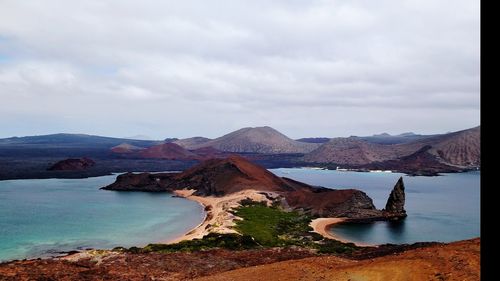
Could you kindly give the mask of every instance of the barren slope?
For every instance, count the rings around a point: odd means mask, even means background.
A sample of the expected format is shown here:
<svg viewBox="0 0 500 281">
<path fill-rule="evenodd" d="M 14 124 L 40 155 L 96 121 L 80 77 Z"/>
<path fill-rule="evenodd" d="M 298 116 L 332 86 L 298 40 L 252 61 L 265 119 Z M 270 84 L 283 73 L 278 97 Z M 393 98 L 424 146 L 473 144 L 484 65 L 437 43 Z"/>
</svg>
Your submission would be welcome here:
<svg viewBox="0 0 500 281">
<path fill-rule="evenodd" d="M 370 280 L 391 281 L 412 280 L 417 281 L 440 280 L 480 280 L 480 239 L 469 240 L 456 242 L 450 244 L 433 246 L 382 257 L 360 261 L 354 261 L 332 256 L 306 258 L 244 268 L 200 278 L 195 280 L 211 281 L 238 280 L 242 281 L 249 280 L 312 280 Z"/>
<path fill-rule="evenodd" d="M 480 165 L 480 127 L 475 127 L 470 129 L 446 134 L 433 136 L 406 143 L 396 144 L 382 144 L 370 143 L 357 137 L 341 138 L 335 138 L 317 148 L 304 156 L 304 160 L 308 162 L 321 163 L 331 163 L 349 165 L 365 165 L 371 163 L 399 159 L 413 154 L 425 147 L 427 152 L 431 155 L 436 157 L 436 161 L 444 164 L 465 167 L 475 167 Z M 425 165 L 420 166 L 416 165 L 414 169 L 425 168 Z"/>
<path fill-rule="evenodd" d="M 196 144 L 188 146 L 189 149 L 195 149 L 210 146 L 222 151 L 235 152 L 271 153 L 306 153 L 311 151 L 318 147 L 319 144 L 299 142 L 291 139 L 272 128 L 265 126 L 267 127 L 245 128 L 241 129 L 225 135 L 216 139 L 199 144 Z"/>
</svg>

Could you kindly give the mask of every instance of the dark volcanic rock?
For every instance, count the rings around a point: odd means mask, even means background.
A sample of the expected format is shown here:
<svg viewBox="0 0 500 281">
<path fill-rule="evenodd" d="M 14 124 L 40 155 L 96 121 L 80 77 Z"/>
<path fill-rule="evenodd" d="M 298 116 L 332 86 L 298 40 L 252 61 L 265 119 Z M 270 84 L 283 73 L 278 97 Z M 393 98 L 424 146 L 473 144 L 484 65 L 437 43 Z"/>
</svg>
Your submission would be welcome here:
<svg viewBox="0 0 500 281">
<path fill-rule="evenodd" d="M 70 171 L 75 170 L 84 170 L 91 167 L 95 165 L 95 163 L 92 159 L 84 157 L 85 158 L 71 158 L 63 160 L 60 161 L 54 164 L 46 170 L 52 171 L 59 170 L 57 171 L 66 170 Z"/>
<path fill-rule="evenodd" d="M 405 189 L 403 179 L 401 176 L 398 181 L 394 187 L 388 199 L 386 204 L 385 211 L 390 213 L 396 217 L 400 217 L 402 218 L 406 217 L 406 212 L 404 208 L 405 200 Z"/>
<path fill-rule="evenodd" d="M 283 194 L 287 203 L 293 210 L 301 210 L 308 213 L 322 217 L 342 217 L 354 219 L 382 217 L 383 213 L 376 209 L 371 198 L 361 191 L 353 189 L 337 190 L 319 187 L 311 187 L 297 190 Z"/>
<path fill-rule="evenodd" d="M 167 186 L 171 183 L 171 179 L 176 173 L 157 173 L 153 174 L 149 173 L 143 173 L 135 174 L 129 172 L 118 176 L 115 182 L 107 186 L 102 188 L 106 190 L 125 191 L 138 191 L 155 192 L 159 192 L 172 191 Z"/>
</svg>

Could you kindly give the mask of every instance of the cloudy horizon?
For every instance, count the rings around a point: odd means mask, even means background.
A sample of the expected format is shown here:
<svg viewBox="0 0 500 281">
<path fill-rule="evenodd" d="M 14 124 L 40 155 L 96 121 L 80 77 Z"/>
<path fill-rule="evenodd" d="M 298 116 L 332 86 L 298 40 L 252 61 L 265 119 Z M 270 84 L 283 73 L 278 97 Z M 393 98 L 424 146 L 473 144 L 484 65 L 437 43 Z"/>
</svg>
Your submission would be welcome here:
<svg viewBox="0 0 500 281">
<path fill-rule="evenodd" d="M 60 0 L 26 1 L 3 0 L 0 7 L 0 137 L 35 135 L 64 132 L 121 137 L 145 135 L 155 138 L 203 136 L 214 138 L 243 127 L 270 126 L 293 138 L 322 136 L 329 137 L 385 133 L 396 134 L 410 131 L 423 134 L 447 133 L 480 125 L 480 28 L 479 1 L 231 1 L 181 1 L 64 1 Z"/>
</svg>

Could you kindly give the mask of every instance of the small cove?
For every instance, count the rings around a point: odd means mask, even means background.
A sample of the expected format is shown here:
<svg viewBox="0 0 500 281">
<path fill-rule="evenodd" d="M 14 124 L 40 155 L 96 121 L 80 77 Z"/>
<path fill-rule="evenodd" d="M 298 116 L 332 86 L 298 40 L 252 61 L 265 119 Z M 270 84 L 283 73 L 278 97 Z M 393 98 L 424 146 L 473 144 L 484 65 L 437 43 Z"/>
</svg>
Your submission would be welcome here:
<svg viewBox="0 0 500 281">
<path fill-rule="evenodd" d="M 397 173 L 388 173 L 350 172 L 346 171 L 286 168 L 270 170 L 278 175 L 287 177 L 314 185 L 319 185 L 335 189 L 355 188 L 363 191 L 372 198 L 375 205 L 378 209 L 384 208 L 390 192 L 397 180 L 402 176 L 405 184 L 406 200 L 405 206 L 408 216 L 405 220 L 399 223 L 385 222 L 379 222 L 364 224 L 339 224 L 330 229 L 333 234 L 347 240 L 367 244 L 375 244 L 392 243 L 397 244 L 427 241 L 449 242 L 459 240 L 472 238 L 480 236 L 480 171 L 462 173 L 445 174 L 435 177 L 412 177 Z"/>
</svg>

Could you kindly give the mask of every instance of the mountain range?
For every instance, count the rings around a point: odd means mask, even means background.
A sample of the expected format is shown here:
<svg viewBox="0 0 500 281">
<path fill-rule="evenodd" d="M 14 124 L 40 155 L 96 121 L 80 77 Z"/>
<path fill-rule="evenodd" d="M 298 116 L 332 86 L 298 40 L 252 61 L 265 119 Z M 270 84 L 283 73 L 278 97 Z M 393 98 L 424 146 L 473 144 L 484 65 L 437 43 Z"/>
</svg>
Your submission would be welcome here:
<svg viewBox="0 0 500 281">
<path fill-rule="evenodd" d="M 305 155 L 304 161 L 314 163 L 332 163 L 341 165 L 360 166 L 376 163 L 381 166 L 387 161 L 391 161 L 392 166 L 395 166 L 393 161 L 399 161 L 403 164 L 410 159 L 409 156 L 417 152 L 427 155 L 426 160 L 420 165 L 433 165 L 439 163 L 453 167 L 463 168 L 476 167 L 480 167 L 480 126 L 469 129 L 440 135 L 433 135 L 408 142 L 395 144 L 382 144 L 370 142 L 359 137 L 339 138 L 335 138 L 323 144 L 315 150 Z M 425 148 L 425 152 L 421 150 Z"/>
<path fill-rule="evenodd" d="M 268 168 L 307 166 L 325 167 L 330 169 L 341 168 L 369 170 L 390 170 L 416 174 L 435 174 L 441 172 L 454 172 L 480 168 L 480 127 L 449 133 L 432 135 L 420 135 L 412 133 L 406 133 L 394 136 L 385 133 L 366 137 L 355 136 L 336 138 L 307 138 L 294 140 L 269 126 L 243 128 L 214 139 L 199 136 L 185 139 L 169 138 L 157 141 L 116 138 L 79 134 L 58 134 L 38 136 L 16 137 L 0 139 L 0 168 L 10 172 L 0 173 L 0 178 L 7 177 L 14 172 L 22 179 L 26 173 L 32 174 L 35 170 L 46 174 L 46 166 L 67 158 L 76 158 L 87 157 L 96 160 L 97 166 L 91 169 L 102 169 L 107 172 L 150 169 L 156 166 L 164 169 L 184 167 L 178 165 L 192 165 L 192 161 L 199 161 L 211 158 L 222 158 L 232 154 L 239 154 Z M 112 161 L 112 168 L 104 168 L 110 164 L 98 165 L 103 161 Z M 172 166 L 167 161 L 181 161 Z M 140 159 L 150 159 L 149 163 Z"/>
</svg>

